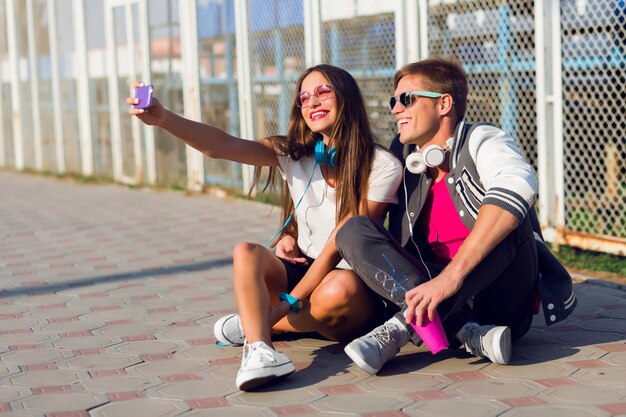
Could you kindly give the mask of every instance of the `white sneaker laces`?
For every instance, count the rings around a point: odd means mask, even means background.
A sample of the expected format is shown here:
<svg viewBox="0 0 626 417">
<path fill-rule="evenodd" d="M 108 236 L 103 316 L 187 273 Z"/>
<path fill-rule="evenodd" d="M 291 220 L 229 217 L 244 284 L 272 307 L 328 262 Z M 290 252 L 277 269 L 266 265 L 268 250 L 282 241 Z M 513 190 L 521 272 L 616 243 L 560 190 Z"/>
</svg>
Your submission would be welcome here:
<svg viewBox="0 0 626 417">
<path fill-rule="evenodd" d="M 382 326 L 381 331 L 380 331 L 373 334 L 373 337 L 382 348 L 390 344 L 391 340 L 391 330 L 387 324 L 386 323 Z"/>
<path fill-rule="evenodd" d="M 258 352 L 259 358 L 262 362 L 268 361 L 272 363 L 276 362 L 274 355 L 274 351 L 270 348 L 258 347 L 260 346 L 252 344 L 252 345 L 248 344 L 246 339 L 244 343 L 244 353 L 243 366 L 245 367 L 248 362 L 252 356 L 254 352 Z"/>
</svg>

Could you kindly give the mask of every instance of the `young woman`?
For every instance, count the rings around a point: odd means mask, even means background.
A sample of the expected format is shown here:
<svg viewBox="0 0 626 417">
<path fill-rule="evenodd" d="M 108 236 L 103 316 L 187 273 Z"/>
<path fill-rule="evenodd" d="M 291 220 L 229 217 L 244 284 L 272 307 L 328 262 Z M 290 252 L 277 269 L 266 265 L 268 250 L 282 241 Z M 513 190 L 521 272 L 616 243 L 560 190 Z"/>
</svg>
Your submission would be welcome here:
<svg viewBox="0 0 626 417">
<path fill-rule="evenodd" d="M 270 179 L 277 168 L 288 188 L 283 204 L 283 219 L 288 226 L 297 228 L 297 245 L 290 251 L 288 259 L 280 259 L 264 246 L 254 243 L 240 243 L 233 250 L 234 290 L 239 314 L 222 317 L 215 324 L 215 336 L 219 342 L 229 345 L 244 345 L 242 364 L 236 379 L 238 388 L 248 390 L 295 371 L 295 367 L 286 355 L 273 350 L 271 332 L 316 332 L 332 340 L 349 340 L 364 330 L 377 310 L 377 300 L 336 251 L 334 239 L 336 232 L 347 219 L 356 215 L 365 215 L 380 221 L 388 203 L 396 203 L 396 192 L 401 180 L 402 167 L 396 158 L 376 144 L 368 120 L 364 102 L 356 81 L 347 71 L 330 65 L 318 65 L 305 70 L 297 83 L 287 136 L 252 141 L 234 137 L 214 127 L 185 119 L 167 110 L 155 99 L 148 109 L 130 109 L 129 114 L 137 116 L 143 123 L 160 127 L 212 158 L 229 160 L 257 166 L 270 166 Z M 138 104 L 138 99 L 129 97 L 128 104 Z M 293 259 L 300 256 L 305 260 L 294 264 Z"/>
</svg>

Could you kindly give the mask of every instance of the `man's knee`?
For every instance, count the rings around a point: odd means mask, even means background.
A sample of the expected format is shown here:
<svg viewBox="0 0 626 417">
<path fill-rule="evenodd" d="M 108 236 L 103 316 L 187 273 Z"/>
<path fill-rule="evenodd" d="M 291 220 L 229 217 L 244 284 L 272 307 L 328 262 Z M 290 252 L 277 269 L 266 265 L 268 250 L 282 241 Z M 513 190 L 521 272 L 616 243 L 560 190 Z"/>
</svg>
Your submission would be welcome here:
<svg viewBox="0 0 626 417">
<path fill-rule="evenodd" d="M 369 218 L 365 216 L 354 216 L 347 220 L 337 232 L 335 240 L 336 245 L 339 252 L 345 258 L 345 254 L 348 250 L 353 249 L 363 240 L 363 238 L 367 231 L 372 230 L 375 226 L 374 222 Z"/>
</svg>

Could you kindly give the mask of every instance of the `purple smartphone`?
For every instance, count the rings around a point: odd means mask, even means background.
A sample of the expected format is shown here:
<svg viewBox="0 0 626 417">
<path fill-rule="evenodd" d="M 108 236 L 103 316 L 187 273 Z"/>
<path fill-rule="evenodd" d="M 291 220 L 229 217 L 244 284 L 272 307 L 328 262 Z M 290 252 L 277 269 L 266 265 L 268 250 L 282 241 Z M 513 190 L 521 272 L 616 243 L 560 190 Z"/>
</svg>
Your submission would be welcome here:
<svg viewBox="0 0 626 417">
<path fill-rule="evenodd" d="M 154 89 L 153 85 L 145 85 L 140 87 L 135 90 L 135 98 L 139 98 L 140 102 L 132 107 L 139 109 L 143 109 L 147 108 L 151 105 L 153 90 Z"/>
</svg>

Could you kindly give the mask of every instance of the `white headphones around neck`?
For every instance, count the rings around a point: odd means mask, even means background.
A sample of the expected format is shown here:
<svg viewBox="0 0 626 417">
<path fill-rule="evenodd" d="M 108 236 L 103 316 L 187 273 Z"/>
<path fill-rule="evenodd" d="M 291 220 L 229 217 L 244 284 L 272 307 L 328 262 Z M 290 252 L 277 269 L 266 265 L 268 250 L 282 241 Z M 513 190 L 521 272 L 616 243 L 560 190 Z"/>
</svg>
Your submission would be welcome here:
<svg viewBox="0 0 626 417">
<path fill-rule="evenodd" d="M 436 167 L 443 163 L 446 154 L 451 148 L 454 141 L 452 137 L 446 141 L 446 146 L 442 147 L 436 144 L 428 145 L 422 152 L 417 145 L 415 149 L 410 155 L 407 155 L 405 163 L 407 169 L 414 174 L 421 174 L 429 167 Z"/>
</svg>

